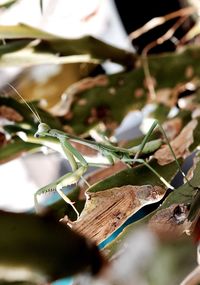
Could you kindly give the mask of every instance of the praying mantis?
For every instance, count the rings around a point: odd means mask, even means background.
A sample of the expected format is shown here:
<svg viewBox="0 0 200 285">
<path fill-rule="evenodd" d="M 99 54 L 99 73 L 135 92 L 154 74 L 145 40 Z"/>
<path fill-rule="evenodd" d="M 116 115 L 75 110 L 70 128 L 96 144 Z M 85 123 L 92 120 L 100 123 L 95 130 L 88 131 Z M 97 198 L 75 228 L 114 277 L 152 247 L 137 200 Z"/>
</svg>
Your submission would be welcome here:
<svg viewBox="0 0 200 285">
<path fill-rule="evenodd" d="M 79 213 L 74 204 L 62 191 L 63 187 L 69 186 L 78 182 L 88 170 L 90 164 L 84 157 L 72 144 L 74 141 L 87 146 L 99 152 L 106 160 L 106 166 L 109 166 L 120 160 L 131 167 L 136 163 L 142 164 L 149 168 L 151 172 L 159 178 L 166 187 L 172 190 L 174 189 L 157 171 L 150 166 L 146 160 L 141 158 L 141 154 L 145 154 L 152 153 L 160 147 L 162 143 L 161 139 L 158 139 L 149 141 L 150 136 L 157 126 L 160 130 L 175 160 L 179 170 L 188 183 L 189 182 L 180 165 L 172 148 L 165 132 L 158 120 L 155 120 L 143 140 L 141 144 L 130 148 L 125 148 L 112 145 L 107 139 L 103 142 L 98 142 L 84 139 L 64 132 L 56 129 L 52 129 L 48 124 L 42 122 L 37 111 L 32 109 L 30 105 L 26 102 L 16 89 L 12 85 L 8 84 L 19 96 L 31 111 L 39 123 L 38 128 L 34 136 L 37 138 L 57 138 L 70 165 L 71 171 L 61 177 L 55 182 L 51 183 L 37 191 L 34 196 L 35 208 L 39 210 L 39 205 L 37 196 L 55 189 L 65 202 L 73 208 L 77 216 L 77 220 L 79 217 Z M 91 166 L 95 166 L 94 162 Z"/>
</svg>

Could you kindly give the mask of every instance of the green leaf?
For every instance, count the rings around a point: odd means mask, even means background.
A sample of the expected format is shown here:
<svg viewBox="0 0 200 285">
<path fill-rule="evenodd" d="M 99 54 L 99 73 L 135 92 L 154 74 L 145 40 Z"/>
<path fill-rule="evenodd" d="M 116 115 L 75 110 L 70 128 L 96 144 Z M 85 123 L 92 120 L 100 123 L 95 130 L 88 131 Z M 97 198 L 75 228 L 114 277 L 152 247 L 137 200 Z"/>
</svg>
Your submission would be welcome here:
<svg viewBox="0 0 200 285">
<path fill-rule="evenodd" d="M 0 56 L 1 56 L 8 53 L 12 53 L 18 50 L 20 50 L 27 46 L 30 42 L 30 40 L 25 40 L 25 39 L 23 40 L 16 40 L 9 42 L 4 43 L 0 45 Z"/>
<path fill-rule="evenodd" d="M 20 25 L 16 25 L 10 26 L 4 25 L 0 26 L 0 39 L 4 40 L 7 39 L 25 39 L 23 38 L 30 39 L 54 39 L 56 36 L 41 30 L 37 28 L 32 27 L 25 24 L 18 24 Z"/>
<path fill-rule="evenodd" d="M 151 172 L 147 167 L 143 165 L 139 165 L 139 166 L 133 168 L 129 168 L 117 173 L 106 179 L 90 187 L 88 191 L 91 192 L 97 192 L 102 191 L 116 187 L 120 187 L 126 185 L 141 185 L 163 186 L 163 184 L 158 177 Z M 149 163 L 149 165 L 155 170 L 170 183 L 170 182 L 176 174 L 178 171 L 176 163 L 174 162 L 164 166 L 161 166 L 154 160 Z"/>
<path fill-rule="evenodd" d="M 57 221 L 50 215 L 39 216 L 32 214 L 5 212 L 0 210 L 0 226 L 1 230 L 0 241 L 0 250 L 1 254 L 0 259 L 0 265 L 5 269 L 0 271 L 0 280 L 9 281 L 27 281 L 39 284 L 53 281 L 59 278 L 67 277 L 87 269 L 98 272 L 102 264 L 102 259 L 96 247 L 83 237 L 74 232 L 68 227 Z M 11 276 L 8 272 L 12 272 Z"/>
<path fill-rule="evenodd" d="M 29 48 L 29 49 L 24 50 L 7 54 L 9 52 L 7 47 L 5 46 L 4 50 L 2 51 L 3 55 L 0 60 L 0 67 L 10 67 L 14 66 L 23 67 L 27 67 L 35 65 L 48 64 L 61 64 L 82 63 L 92 63 L 96 64 L 100 62 L 96 59 L 92 59 L 91 56 L 87 55 L 65 56 L 60 57 L 51 53 L 45 52 L 34 52 L 34 50 Z M 0 52 L 1 53 L 1 49 Z"/>
<path fill-rule="evenodd" d="M 6 40 L 7 39 L 30 39 L 34 40 L 36 39 L 40 39 L 39 44 L 34 42 L 34 46 L 36 51 L 49 52 L 55 54 L 60 54 L 63 56 L 79 55 L 88 54 L 95 59 L 108 60 L 108 59 L 117 63 L 128 66 L 133 66 L 135 61 L 136 56 L 132 53 L 118 48 L 105 43 L 91 36 L 85 36 L 81 38 L 77 39 L 69 39 L 50 34 L 37 28 L 32 27 L 24 24 L 20 24 L 15 26 L 0 26 L 0 39 Z"/>
</svg>

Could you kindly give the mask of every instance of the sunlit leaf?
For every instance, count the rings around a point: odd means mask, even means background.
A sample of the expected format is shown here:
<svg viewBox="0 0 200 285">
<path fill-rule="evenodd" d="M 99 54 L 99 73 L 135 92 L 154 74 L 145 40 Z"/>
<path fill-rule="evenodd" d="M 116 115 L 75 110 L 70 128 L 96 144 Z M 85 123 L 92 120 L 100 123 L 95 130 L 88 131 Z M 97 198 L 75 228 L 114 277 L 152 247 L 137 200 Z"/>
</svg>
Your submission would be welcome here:
<svg viewBox="0 0 200 285">
<path fill-rule="evenodd" d="M 63 56 L 67 56 L 89 54 L 92 58 L 97 59 L 106 60 L 109 58 L 110 60 L 120 64 L 129 66 L 133 66 L 135 61 L 136 57 L 134 53 L 124 50 L 118 48 L 105 43 L 102 41 L 91 36 L 85 36 L 81 38 L 77 39 L 68 39 L 64 38 L 48 33 L 37 28 L 32 27 L 24 24 L 20 24 L 15 26 L 0 26 L 0 38 L 4 40 L 9 39 L 33 39 L 31 40 L 39 39 L 40 41 L 34 43 L 34 47 L 36 51 L 49 52 L 55 54 L 59 54 Z"/>
<path fill-rule="evenodd" d="M 0 3 L 0 8 L 8 8 L 14 4 L 16 4 L 14 3 L 18 1 L 16 0 L 1 0 Z"/>
</svg>

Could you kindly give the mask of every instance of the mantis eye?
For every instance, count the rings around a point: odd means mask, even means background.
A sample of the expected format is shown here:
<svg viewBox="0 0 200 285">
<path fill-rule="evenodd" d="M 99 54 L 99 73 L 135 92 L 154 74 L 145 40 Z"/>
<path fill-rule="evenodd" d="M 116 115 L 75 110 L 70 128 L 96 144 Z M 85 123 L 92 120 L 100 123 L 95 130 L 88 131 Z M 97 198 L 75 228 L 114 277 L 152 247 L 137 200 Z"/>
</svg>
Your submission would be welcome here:
<svg viewBox="0 0 200 285">
<path fill-rule="evenodd" d="M 45 136 L 47 132 L 48 133 L 50 129 L 50 128 L 47 124 L 43 123 L 41 123 L 38 125 L 38 129 L 34 136 L 38 138 L 38 137 L 43 136 Z"/>
</svg>

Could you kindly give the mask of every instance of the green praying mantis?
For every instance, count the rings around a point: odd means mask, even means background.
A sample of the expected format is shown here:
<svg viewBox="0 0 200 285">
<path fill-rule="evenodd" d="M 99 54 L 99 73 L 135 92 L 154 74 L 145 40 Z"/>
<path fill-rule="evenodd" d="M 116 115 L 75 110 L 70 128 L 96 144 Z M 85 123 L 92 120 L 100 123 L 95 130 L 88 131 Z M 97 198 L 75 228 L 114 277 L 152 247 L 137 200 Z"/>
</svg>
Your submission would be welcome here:
<svg viewBox="0 0 200 285">
<path fill-rule="evenodd" d="M 103 142 L 98 142 L 84 139 L 61 131 L 56 129 L 52 129 L 48 124 L 42 122 L 37 111 L 32 109 L 30 105 L 26 102 L 16 89 L 12 85 L 7 84 L 13 89 L 32 112 L 39 123 L 37 131 L 34 136 L 37 138 L 55 138 L 58 140 L 71 167 L 71 171 L 61 177 L 55 182 L 51 183 L 37 191 L 34 196 L 36 212 L 39 207 L 37 196 L 55 189 L 65 202 L 71 206 L 77 214 L 77 218 L 79 218 L 79 214 L 73 202 L 62 191 L 63 187 L 69 186 L 78 182 L 87 171 L 90 165 L 91 165 L 84 157 L 72 144 L 73 141 L 87 146 L 99 152 L 107 161 L 105 166 L 109 166 L 120 160 L 131 167 L 136 163 L 142 164 L 149 168 L 151 172 L 157 176 L 168 189 L 174 189 L 157 171 L 150 166 L 146 160 L 141 158 L 141 154 L 145 154 L 152 153 L 160 147 L 162 143 L 161 139 L 149 141 L 150 136 L 157 126 L 160 130 L 175 160 L 179 170 L 188 183 L 190 184 L 185 174 L 182 170 L 165 132 L 161 124 L 156 119 L 153 123 L 141 144 L 128 149 L 112 145 L 107 139 Z M 91 166 L 96 166 L 93 162 Z"/>
</svg>

